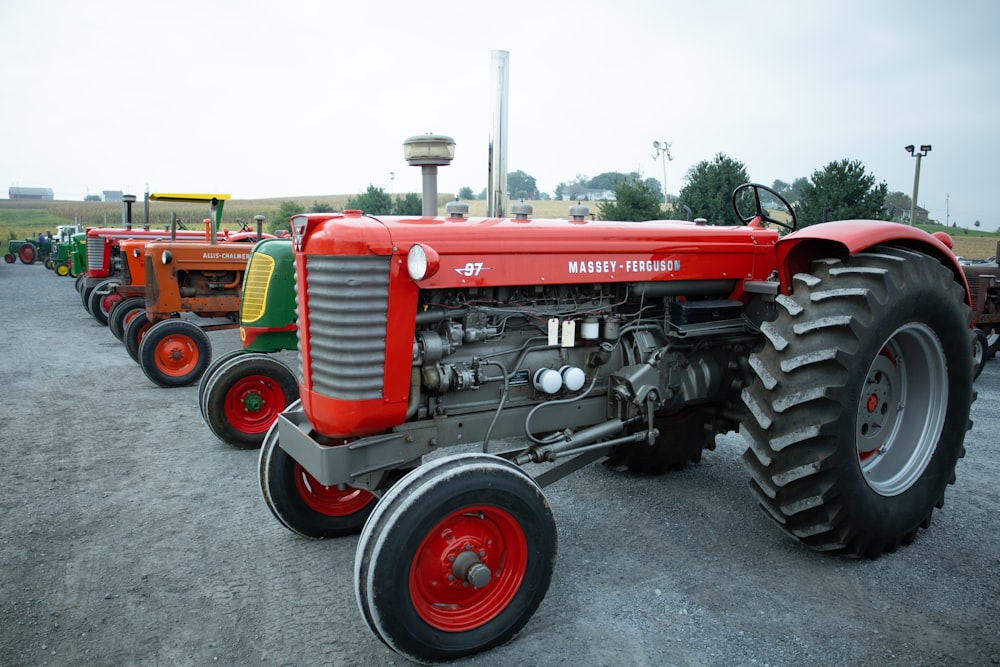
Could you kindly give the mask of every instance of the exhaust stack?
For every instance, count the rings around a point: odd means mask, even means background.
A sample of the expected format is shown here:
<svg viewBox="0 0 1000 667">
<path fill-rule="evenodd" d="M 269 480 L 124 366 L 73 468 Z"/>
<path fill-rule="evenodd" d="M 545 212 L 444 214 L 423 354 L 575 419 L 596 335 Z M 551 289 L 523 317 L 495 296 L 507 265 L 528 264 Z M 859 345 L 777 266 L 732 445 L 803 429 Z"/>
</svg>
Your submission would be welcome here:
<svg viewBox="0 0 1000 667">
<path fill-rule="evenodd" d="M 487 217 L 505 217 L 507 196 L 508 104 L 509 82 L 509 52 L 497 50 L 491 52 L 492 91 L 492 111 L 491 134 L 489 142 L 489 184 L 487 198 Z"/>
</svg>

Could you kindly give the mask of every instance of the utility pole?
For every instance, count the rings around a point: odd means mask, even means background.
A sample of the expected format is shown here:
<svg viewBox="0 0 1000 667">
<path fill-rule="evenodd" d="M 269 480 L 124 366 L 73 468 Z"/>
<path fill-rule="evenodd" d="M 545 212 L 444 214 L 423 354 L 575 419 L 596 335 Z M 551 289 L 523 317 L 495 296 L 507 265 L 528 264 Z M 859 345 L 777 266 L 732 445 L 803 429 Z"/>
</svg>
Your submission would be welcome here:
<svg viewBox="0 0 1000 667">
<path fill-rule="evenodd" d="M 909 145 L 904 148 L 916 159 L 913 193 L 911 205 L 910 226 L 916 226 L 916 213 L 919 184 L 920 168 L 921 158 L 927 155 L 931 150 L 931 145 L 921 145 L 919 151 L 915 151 L 915 145 Z"/>
</svg>

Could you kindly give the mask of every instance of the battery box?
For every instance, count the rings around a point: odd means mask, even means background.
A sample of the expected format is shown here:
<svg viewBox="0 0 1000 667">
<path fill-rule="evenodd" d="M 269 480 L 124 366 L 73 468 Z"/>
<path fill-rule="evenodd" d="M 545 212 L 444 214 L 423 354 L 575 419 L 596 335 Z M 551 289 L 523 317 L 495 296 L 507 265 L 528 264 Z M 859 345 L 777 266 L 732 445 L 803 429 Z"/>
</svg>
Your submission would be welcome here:
<svg viewBox="0 0 1000 667">
<path fill-rule="evenodd" d="M 670 323 L 676 327 L 682 327 L 701 324 L 737 320 L 741 318 L 743 305 L 740 301 L 721 299 L 711 299 L 713 300 L 689 301 L 675 301 L 670 304 Z"/>
</svg>

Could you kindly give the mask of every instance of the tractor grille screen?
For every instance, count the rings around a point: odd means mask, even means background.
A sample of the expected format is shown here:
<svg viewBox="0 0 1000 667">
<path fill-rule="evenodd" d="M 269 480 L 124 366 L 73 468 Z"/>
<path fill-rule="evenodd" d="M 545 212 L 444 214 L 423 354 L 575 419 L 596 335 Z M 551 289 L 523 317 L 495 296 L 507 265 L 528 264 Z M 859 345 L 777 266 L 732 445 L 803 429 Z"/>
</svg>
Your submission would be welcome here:
<svg viewBox="0 0 1000 667">
<path fill-rule="evenodd" d="M 246 324 L 258 321 L 264 314 L 269 282 L 275 266 L 274 259 L 270 256 L 254 252 L 251 257 L 245 280 L 245 286 L 241 300 L 241 320 Z"/>
<path fill-rule="evenodd" d="M 390 264 L 388 257 L 322 256 L 306 256 L 306 316 L 309 333 L 310 358 L 302 361 L 310 367 L 313 390 L 329 397 L 345 400 L 366 400 L 382 398 Z"/>
<path fill-rule="evenodd" d="M 104 268 L 104 253 L 105 239 L 98 237 L 87 238 L 86 246 L 87 250 L 87 262 L 89 270 L 100 270 Z"/>
</svg>

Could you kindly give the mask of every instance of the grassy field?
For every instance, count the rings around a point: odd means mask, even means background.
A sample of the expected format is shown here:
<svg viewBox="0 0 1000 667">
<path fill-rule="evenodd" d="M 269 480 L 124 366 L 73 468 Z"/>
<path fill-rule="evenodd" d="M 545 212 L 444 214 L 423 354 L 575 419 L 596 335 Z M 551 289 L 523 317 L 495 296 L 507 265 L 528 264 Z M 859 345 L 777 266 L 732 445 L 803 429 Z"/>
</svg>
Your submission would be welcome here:
<svg viewBox="0 0 1000 667">
<path fill-rule="evenodd" d="M 0 200 L 0 244 L 5 245 L 7 240 L 38 236 L 38 232 L 53 231 L 60 224 L 72 224 L 77 216 L 84 226 L 117 226 L 121 225 L 122 207 L 120 203 L 93 202 Z M 237 220 L 244 220 L 253 225 L 253 217 L 261 213 L 270 221 L 274 220 L 282 202 L 293 201 L 308 210 L 318 203 L 329 205 L 335 210 L 342 210 L 351 194 L 226 201 L 224 205 L 224 226 L 234 229 L 238 228 Z M 1000 237 L 997 233 L 933 225 L 920 226 L 928 232 L 945 231 L 955 239 L 955 254 L 972 259 L 985 259 L 995 255 Z M 208 205 L 161 202 L 150 202 L 149 210 L 150 226 L 160 228 L 169 225 L 172 211 L 190 228 L 199 228 L 203 219 L 209 215 Z M 576 202 L 547 200 L 527 201 L 533 208 L 533 218 L 567 218 L 569 208 Z M 486 212 L 486 200 L 467 201 L 470 216 L 484 216 Z M 133 223 L 141 226 L 145 220 L 144 203 L 141 198 L 133 207 Z M 443 215 L 445 204 L 455 198 L 452 194 L 440 194 L 439 199 L 439 212 Z M 591 215 L 598 216 L 600 209 L 598 201 L 588 204 Z M 512 215 L 508 204 L 507 215 Z"/>
</svg>

